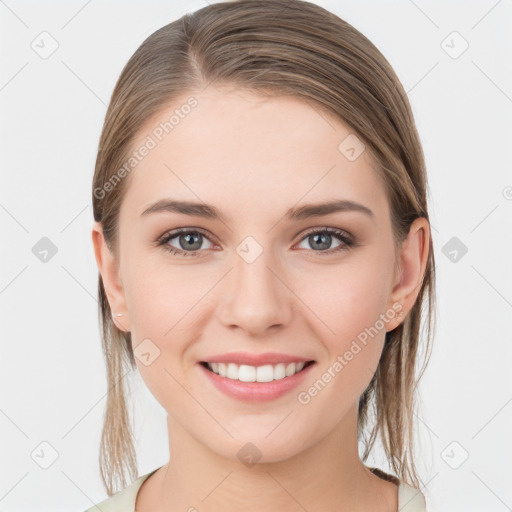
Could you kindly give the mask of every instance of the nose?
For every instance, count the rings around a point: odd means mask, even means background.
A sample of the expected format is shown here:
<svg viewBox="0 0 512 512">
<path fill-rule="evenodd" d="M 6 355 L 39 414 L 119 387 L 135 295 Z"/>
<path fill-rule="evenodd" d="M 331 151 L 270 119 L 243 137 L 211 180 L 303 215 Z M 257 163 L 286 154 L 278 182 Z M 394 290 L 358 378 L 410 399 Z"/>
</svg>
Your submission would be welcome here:
<svg viewBox="0 0 512 512">
<path fill-rule="evenodd" d="M 235 253 L 233 257 L 234 267 L 224 281 L 222 289 L 222 297 L 218 312 L 221 323 L 229 329 L 240 328 L 252 337 L 264 336 L 273 330 L 280 329 L 289 324 L 292 314 L 292 303 L 293 293 L 289 290 L 285 273 L 281 267 L 276 265 L 270 254 L 271 251 L 264 250 L 255 261 L 249 262 Z"/>
</svg>

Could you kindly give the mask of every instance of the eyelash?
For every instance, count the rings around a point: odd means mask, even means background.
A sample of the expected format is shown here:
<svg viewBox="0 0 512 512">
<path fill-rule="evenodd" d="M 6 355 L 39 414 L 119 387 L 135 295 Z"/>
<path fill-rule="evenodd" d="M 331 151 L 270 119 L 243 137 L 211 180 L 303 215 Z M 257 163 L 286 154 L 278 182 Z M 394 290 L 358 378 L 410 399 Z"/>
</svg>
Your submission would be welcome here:
<svg viewBox="0 0 512 512">
<path fill-rule="evenodd" d="M 345 232 L 335 228 L 324 228 L 320 229 L 316 228 L 312 228 L 305 233 L 298 243 L 312 235 L 326 233 L 332 234 L 343 243 L 336 248 L 323 251 L 312 251 L 320 255 L 330 255 L 347 250 L 357 245 L 354 239 Z M 190 251 L 185 251 L 168 245 L 168 242 L 173 239 L 182 234 L 200 234 L 209 239 L 207 234 L 199 229 L 180 228 L 174 231 L 165 233 L 164 235 L 157 240 L 157 246 L 163 246 L 164 249 L 172 254 L 186 256 L 200 256 L 202 250 Z"/>
</svg>

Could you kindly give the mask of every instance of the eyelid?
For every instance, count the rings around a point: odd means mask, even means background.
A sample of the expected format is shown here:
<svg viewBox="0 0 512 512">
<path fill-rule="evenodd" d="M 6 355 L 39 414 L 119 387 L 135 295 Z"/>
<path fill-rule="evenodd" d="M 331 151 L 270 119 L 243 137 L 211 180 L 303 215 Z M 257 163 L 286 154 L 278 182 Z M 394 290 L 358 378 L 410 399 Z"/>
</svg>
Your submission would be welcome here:
<svg viewBox="0 0 512 512">
<path fill-rule="evenodd" d="M 342 242 L 341 246 L 322 251 L 310 251 L 319 255 L 331 255 L 358 245 L 354 237 L 349 233 L 342 229 L 324 226 L 309 228 L 302 233 L 299 239 L 295 242 L 294 246 L 300 243 L 312 234 L 319 233 L 328 233 L 332 234 Z M 215 237 L 202 228 L 190 227 L 185 227 L 167 231 L 157 239 L 156 246 L 167 246 L 167 242 L 183 233 L 199 233 L 207 239 L 213 244 L 220 245 L 215 241 Z M 199 256 L 206 250 L 188 251 L 171 246 L 164 248 L 174 254 L 193 256 Z"/>
<path fill-rule="evenodd" d="M 157 240 L 158 242 L 168 237 L 173 237 L 177 235 L 182 233 L 197 232 L 201 234 L 210 239 L 212 237 L 215 241 L 215 237 L 210 233 L 202 228 L 192 227 L 188 227 L 184 228 L 178 228 L 164 232 Z M 316 227 L 309 228 L 302 232 L 301 237 L 298 241 L 302 241 L 304 238 L 310 234 L 318 232 L 330 232 L 338 234 L 343 234 L 347 239 L 353 240 L 353 236 L 345 230 L 339 228 L 335 228 L 324 226 Z"/>
<path fill-rule="evenodd" d="M 325 226 L 323 227 L 315 227 L 306 229 L 306 231 L 302 233 L 301 237 L 299 240 L 299 242 L 308 236 L 315 233 L 320 232 L 325 232 L 335 234 L 341 236 L 345 238 L 352 243 L 355 243 L 354 237 L 351 234 L 344 230 L 339 228 L 334 228 Z"/>
<path fill-rule="evenodd" d="M 166 231 L 156 240 L 157 243 L 161 242 L 167 239 L 174 238 L 179 235 L 183 233 L 198 233 L 209 239 L 212 243 L 215 238 L 212 234 L 202 228 L 190 227 L 184 228 L 178 228 Z"/>
<path fill-rule="evenodd" d="M 180 234 L 185 233 L 185 234 L 196 233 L 200 234 L 214 245 L 220 245 L 215 241 L 215 237 L 202 228 L 187 227 L 185 228 L 178 228 L 167 231 L 156 240 L 155 245 L 162 248 L 172 254 L 175 255 L 189 257 L 187 256 L 199 257 L 203 256 L 205 251 L 213 249 L 198 250 L 196 251 L 188 251 L 169 245 L 170 240 L 179 237 Z"/>
</svg>

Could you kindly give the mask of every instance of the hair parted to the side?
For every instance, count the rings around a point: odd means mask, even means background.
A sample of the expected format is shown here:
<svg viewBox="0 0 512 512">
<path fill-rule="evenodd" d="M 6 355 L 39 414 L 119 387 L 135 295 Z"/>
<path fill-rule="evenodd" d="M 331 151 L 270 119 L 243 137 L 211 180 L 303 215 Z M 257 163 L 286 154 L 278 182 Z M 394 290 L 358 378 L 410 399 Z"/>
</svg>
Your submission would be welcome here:
<svg viewBox="0 0 512 512">
<path fill-rule="evenodd" d="M 376 170 L 382 178 L 389 203 L 396 247 L 406 237 L 413 220 L 419 217 L 429 219 L 427 207 L 427 179 L 423 153 L 410 105 L 403 87 L 387 60 L 367 38 L 349 24 L 320 6 L 301 0 L 233 0 L 209 5 L 160 28 L 143 42 L 126 64 L 114 88 L 100 138 L 93 182 L 92 196 L 94 219 L 101 223 L 108 246 L 117 259 L 118 222 L 120 207 L 130 176 L 108 187 L 132 150 L 134 139 L 148 120 L 175 99 L 201 90 L 210 84 L 234 86 L 267 95 L 294 95 L 321 111 L 330 113 L 348 124 L 363 142 L 376 163 Z M 430 356 L 435 316 L 435 266 L 431 237 L 427 266 L 415 305 L 398 327 L 387 333 L 382 355 L 376 372 L 359 401 L 359 436 L 364 442 L 363 463 L 367 459 L 379 435 L 391 468 L 400 479 L 419 488 L 419 480 L 413 457 L 416 388 Z M 103 349 L 107 368 L 108 392 L 99 458 L 101 475 L 108 494 L 112 495 L 138 476 L 136 458 L 125 394 L 124 376 L 136 368 L 130 335 L 115 327 L 100 274 L 98 289 Z M 420 349 L 424 349 L 423 365 L 417 372 Z M 421 332 L 423 308 L 427 332 Z"/>
</svg>

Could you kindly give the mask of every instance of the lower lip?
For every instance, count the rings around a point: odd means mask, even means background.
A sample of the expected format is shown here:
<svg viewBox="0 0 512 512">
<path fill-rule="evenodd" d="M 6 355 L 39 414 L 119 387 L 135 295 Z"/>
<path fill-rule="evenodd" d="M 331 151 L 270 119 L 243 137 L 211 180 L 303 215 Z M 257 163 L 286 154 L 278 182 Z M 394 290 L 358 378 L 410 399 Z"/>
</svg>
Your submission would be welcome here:
<svg viewBox="0 0 512 512">
<path fill-rule="evenodd" d="M 223 377 L 207 369 L 204 365 L 199 363 L 199 366 L 208 379 L 221 391 L 231 397 L 240 400 L 254 402 L 266 401 L 278 398 L 288 392 L 297 387 L 306 377 L 315 363 L 310 364 L 301 371 L 289 377 L 269 382 L 244 382 Z"/>
</svg>

